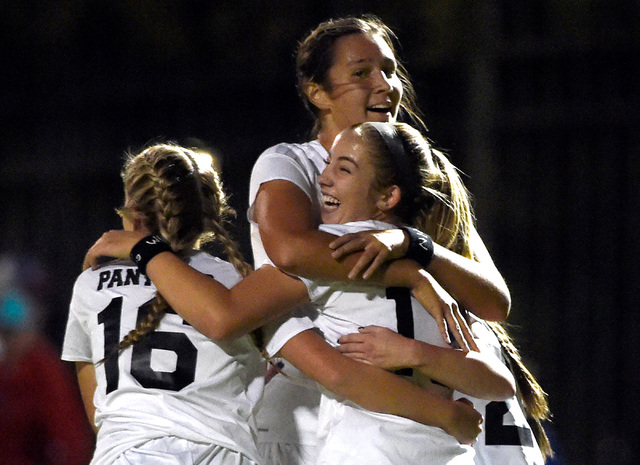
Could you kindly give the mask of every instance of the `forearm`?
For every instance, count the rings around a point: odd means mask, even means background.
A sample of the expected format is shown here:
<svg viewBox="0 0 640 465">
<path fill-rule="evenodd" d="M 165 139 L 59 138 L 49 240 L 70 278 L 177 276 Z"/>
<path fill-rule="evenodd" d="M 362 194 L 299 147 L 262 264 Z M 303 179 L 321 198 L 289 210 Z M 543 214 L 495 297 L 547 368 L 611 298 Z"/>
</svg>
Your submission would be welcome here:
<svg viewBox="0 0 640 465">
<path fill-rule="evenodd" d="M 442 287 L 450 293 L 462 307 L 486 320 L 499 321 L 506 319 L 511 305 L 510 294 L 505 281 L 492 263 L 473 261 L 440 246 L 436 245 L 434 256 L 427 270 L 438 282 Z"/>
<path fill-rule="evenodd" d="M 511 373 L 495 356 L 474 351 L 465 352 L 460 350 L 436 346 L 417 340 L 407 339 L 408 350 L 407 351 L 406 367 L 417 369 L 426 376 L 462 393 L 478 398 L 498 401 L 515 396 L 515 382 Z"/>
<path fill-rule="evenodd" d="M 98 430 L 95 424 L 95 411 L 96 409 L 93 400 L 94 395 L 97 384 L 93 363 L 87 362 L 76 362 L 75 365 L 78 382 L 81 396 L 85 411 L 88 419 L 94 432 L 97 434 Z"/>
<path fill-rule="evenodd" d="M 291 274 L 318 281 L 349 282 L 349 274 L 362 253 L 353 253 L 340 260 L 333 259 L 329 245 L 335 236 L 318 230 L 318 218 L 314 216 L 312 204 L 300 188 L 288 181 L 271 181 L 262 185 L 254 204 L 254 221 L 258 224 L 261 240 L 267 254 L 275 266 Z M 377 274 L 366 282 L 372 285 L 398 285 L 400 279 L 386 274 L 386 266 L 385 271 Z M 390 284 L 383 282 L 384 279 L 389 279 Z"/>
<path fill-rule="evenodd" d="M 327 344 L 321 336 L 310 329 L 298 335 L 285 344 L 279 353 L 305 374 L 336 394 L 346 398 L 368 410 L 400 416 L 449 431 L 452 414 L 452 403 L 435 393 L 422 388 L 405 379 L 379 368 L 349 359 Z"/>
<path fill-rule="evenodd" d="M 334 259 L 331 255 L 329 244 L 336 236 L 317 230 L 309 230 L 295 234 L 284 234 L 278 235 L 279 239 L 271 242 L 263 237 L 263 242 L 269 256 L 277 267 L 291 274 L 318 281 L 340 282 L 351 281 L 349 274 L 361 255 L 360 251 L 352 253 L 339 260 Z M 380 287 L 412 287 L 419 278 L 420 266 L 412 260 L 400 259 L 384 264 L 372 276 L 365 280 L 360 275 L 354 280 L 368 285 Z"/>
<path fill-rule="evenodd" d="M 174 254 L 165 252 L 154 257 L 147 265 L 147 274 L 162 295 L 174 310 L 199 331 L 214 340 L 222 340 L 237 337 L 254 330 L 275 318 L 290 311 L 298 304 L 304 302 L 308 299 L 306 288 L 300 281 L 288 276 L 272 267 L 264 267 L 250 275 L 235 286 L 229 289 L 214 279 L 190 267 Z"/>
</svg>

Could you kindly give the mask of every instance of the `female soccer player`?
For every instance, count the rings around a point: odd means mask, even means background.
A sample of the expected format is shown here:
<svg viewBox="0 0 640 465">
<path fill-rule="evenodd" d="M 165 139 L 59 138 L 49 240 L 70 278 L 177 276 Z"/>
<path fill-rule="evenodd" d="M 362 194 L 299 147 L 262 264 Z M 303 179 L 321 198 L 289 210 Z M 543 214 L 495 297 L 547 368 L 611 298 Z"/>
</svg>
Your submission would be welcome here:
<svg viewBox="0 0 640 465">
<path fill-rule="evenodd" d="M 214 342 L 196 330 L 172 310 L 147 277 L 131 261 L 114 261 L 95 270 L 86 270 L 77 279 L 72 296 L 62 358 L 76 363 L 81 391 L 87 412 L 97 431 L 97 442 L 92 464 L 156 464 L 180 463 L 252 465 L 260 462 L 255 442 L 254 407 L 262 392 L 264 369 L 263 359 L 251 337 L 247 335 L 230 341 Z M 119 210 L 125 230 L 162 235 L 167 245 L 185 265 L 211 276 L 225 286 L 231 287 L 250 271 L 223 226 L 230 210 L 210 157 L 177 146 L 161 144 L 152 146 L 127 160 L 122 173 L 125 191 L 125 206 Z M 207 240 L 217 240 L 222 244 L 233 265 L 196 249 Z"/>
<path fill-rule="evenodd" d="M 338 235 L 369 229 L 386 229 L 401 225 L 410 225 L 423 230 L 429 229 L 441 244 L 457 244 L 467 233 L 471 214 L 466 191 L 452 165 L 440 154 L 432 150 L 418 132 L 404 124 L 365 123 L 340 133 L 333 146 L 329 165 L 319 177 L 322 195 L 321 215 L 323 222 L 319 229 Z M 327 393 L 320 404 L 319 423 L 320 446 L 318 464 L 344 463 L 351 464 L 380 463 L 473 463 L 472 455 L 440 430 L 403 419 L 374 414 Z M 415 302 L 410 299 L 408 291 L 398 289 L 376 290 L 356 284 L 321 284 L 305 280 L 317 312 L 312 312 L 305 324 L 317 327 L 328 342 L 336 346 L 341 336 L 366 325 L 375 324 L 442 347 L 446 346 L 433 319 Z M 434 372 L 432 361 L 417 368 L 413 380 L 422 385 L 428 384 L 442 390 L 442 396 L 452 396 L 451 388 L 462 389 L 467 395 L 474 387 L 473 382 L 467 375 L 466 362 L 451 363 L 446 378 Z M 272 354 L 278 351 L 304 371 L 305 362 L 299 362 L 304 345 L 297 343 L 306 318 L 293 318 L 277 328 L 267 344 L 267 351 Z M 455 219 L 442 227 L 432 223 L 432 217 L 447 217 Z M 430 242 L 430 236 L 420 235 L 418 239 Z M 500 369 L 508 379 L 507 369 L 503 364 Z M 444 350 L 432 347 L 432 355 Z"/>
</svg>

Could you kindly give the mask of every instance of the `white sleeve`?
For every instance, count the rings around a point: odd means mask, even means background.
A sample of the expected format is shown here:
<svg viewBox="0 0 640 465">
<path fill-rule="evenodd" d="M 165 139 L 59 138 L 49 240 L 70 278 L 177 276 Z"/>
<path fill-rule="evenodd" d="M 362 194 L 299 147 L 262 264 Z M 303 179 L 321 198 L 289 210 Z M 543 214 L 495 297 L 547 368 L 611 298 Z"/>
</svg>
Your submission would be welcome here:
<svg viewBox="0 0 640 465">
<path fill-rule="evenodd" d="M 274 357 L 287 342 L 298 334 L 309 329 L 315 328 L 310 315 L 314 310 L 309 305 L 305 305 L 292 313 L 282 317 L 264 326 L 263 331 L 265 346 L 265 350 L 269 357 Z"/>
<path fill-rule="evenodd" d="M 292 182 L 302 190 L 312 201 L 317 192 L 314 184 L 314 180 L 310 178 L 306 169 L 300 164 L 300 160 L 289 153 L 283 153 L 277 152 L 277 146 L 266 151 L 259 157 L 254 166 L 251 175 L 250 181 L 249 206 L 253 205 L 259 189 L 262 184 L 274 180 L 286 180 Z"/>
<path fill-rule="evenodd" d="M 86 321 L 87 315 L 88 303 L 86 299 L 89 291 L 86 287 L 82 285 L 83 274 L 76 281 L 73 291 L 66 328 L 61 356 L 62 360 L 76 362 L 92 362 L 91 341 L 88 326 Z"/>
</svg>

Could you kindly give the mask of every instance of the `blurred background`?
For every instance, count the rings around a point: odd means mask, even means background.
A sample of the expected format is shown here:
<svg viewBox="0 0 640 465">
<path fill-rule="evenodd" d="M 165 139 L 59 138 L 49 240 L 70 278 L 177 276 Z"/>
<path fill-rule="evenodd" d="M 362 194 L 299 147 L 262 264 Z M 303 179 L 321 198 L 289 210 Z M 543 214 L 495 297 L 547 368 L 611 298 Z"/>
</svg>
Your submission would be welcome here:
<svg viewBox="0 0 640 465">
<path fill-rule="evenodd" d="M 402 45 L 400 54 L 414 82 L 430 136 L 465 174 L 464 178 L 473 195 L 479 230 L 509 285 L 514 302 L 510 322 L 523 355 L 549 395 L 554 420 L 549 426 L 562 464 L 638 464 L 640 353 L 637 342 L 640 329 L 640 205 L 640 2 L 636 0 L 544 0 L 296 1 L 25 0 L 0 3 L 0 55 L 3 63 L 0 81 L 0 198 L 0 253 L 23 263 L 36 263 L 42 290 L 38 295 L 44 315 L 38 330 L 59 350 L 72 288 L 87 248 L 106 230 L 120 227 L 114 208 L 124 201 L 119 173 L 125 151 L 168 140 L 208 150 L 220 157 L 225 185 L 239 216 L 233 231 L 250 258 L 246 210 L 250 169 L 261 151 L 277 142 L 306 140 L 310 122 L 295 91 L 294 50 L 298 41 L 322 20 L 348 14 L 375 13 L 395 31 Z"/>
</svg>

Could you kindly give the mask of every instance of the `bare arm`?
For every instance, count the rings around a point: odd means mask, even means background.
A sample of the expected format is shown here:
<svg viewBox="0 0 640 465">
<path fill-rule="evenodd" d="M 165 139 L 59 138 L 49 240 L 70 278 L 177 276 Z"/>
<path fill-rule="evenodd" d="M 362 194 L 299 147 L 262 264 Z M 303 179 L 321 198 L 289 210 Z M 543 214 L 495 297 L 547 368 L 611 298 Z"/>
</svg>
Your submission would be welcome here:
<svg viewBox="0 0 640 465">
<path fill-rule="evenodd" d="M 505 281 L 495 266 L 487 249 L 475 228 L 471 232 L 471 245 L 476 254 L 476 261 L 466 258 L 435 243 L 434 257 L 426 270 L 449 292 L 462 307 L 489 321 L 500 321 L 507 318 L 511 304 L 511 297 Z M 408 245 L 408 238 L 401 229 L 384 231 L 371 231 L 349 234 L 335 239 L 330 245 L 336 258 L 343 258 L 355 252 L 362 251 L 355 265 L 351 271 L 354 277 L 362 273 L 363 279 L 368 279 L 372 272 L 387 260 L 398 258 L 405 255 Z"/>
<path fill-rule="evenodd" d="M 511 304 L 511 297 L 505 281 L 493 262 L 489 253 L 480 236 L 474 228 L 471 233 L 471 244 L 478 261 L 469 259 L 436 244 L 434 257 L 427 270 L 458 302 L 462 307 L 488 321 L 502 321 L 507 318 Z"/>
<path fill-rule="evenodd" d="M 309 301 L 308 293 L 305 285 L 299 280 L 286 274 L 271 266 L 265 266 L 254 272 L 230 289 L 208 276 L 189 266 L 178 256 L 169 252 L 163 252 L 152 258 L 147 265 L 146 272 L 160 293 L 174 310 L 200 332 L 214 340 L 232 339 L 254 330 L 272 320 L 291 311 L 296 305 Z M 84 265 L 95 263 L 96 259 L 101 256 L 124 258 L 128 257 L 133 246 L 144 237 L 146 233 L 120 230 L 113 230 L 106 233 L 89 249 Z"/>
<path fill-rule="evenodd" d="M 359 259 L 360 253 L 352 253 L 339 260 L 333 258 L 329 245 L 336 237 L 318 230 L 318 222 L 314 215 L 310 200 L 302 190 L 291 181 L 268 181 L 260 186 L 254 205 L 254 219 L 258 224 L 262 241 L 267 254 L 276 266 L 290 273 L 318 281 L 348 281 L 350 272 Z M 395 260 L 384 264 L 366 281 L 372 285 L 384 287 L 396 286 L 409 288 L 413 290 L 420 284 L 430 286 L 428 279 L 417 264 L 411 260 Z M 467 347 L 472 341 L 466 340 L 464 332 L 459 329 L 457 307 L 453 308 L 447 303 L 430 293 L 428 300 L 423 300 L 424 292 L 419 296 L 414 294 L 419 301 L 437 320 L 446 341 L 449 337 L 447 327 L 451 330 L 461 347 Z"/>
<path fill-rule="evenodd" d="M 336 394 L 343 396 L 369 410 L 401 416 L 426 424 L 441 428 L 456 438 L 462 443 L 471 444 L 480 432 L 481 416 L 467 402 L 459 403 L 446 399 L 407 380 L 378 368 L 355 361 L 343 356 L 326 342 L 319 334 L 312 330 L 307 330 L 290 339 L 281 349 L 280 354 L 305 374 Z"/>
<path fill-rule="evenodd" d="M 97 385 L 94 366 L 93 363 L 85 362 L 76 362 L 75 365 L 81 395 L 87 416 L 95 433 L 97 433 L 97 428 L 95 424 L 95 406 L 93 401 L 94 395 Z"/>
<path fill-rule="evenodd" d="M 268 255 L 276 266 L 290 273 L 316 280 L 347 281 L 353 269 L 364 254 L 360 252 L 337 253 L 338 260 L 334 259 L 329 246 L 337 240 L 334 236 L 318 231 L 318 223 L 312 211 L 311 202 L 301 189 L 289 181 L 270 181 L 261 186 L 254 204 L 255 220 L 258 224 L 262 241 Z M 463 307 L 486 319 L 499 320 L 506 318 L 510 305 L 510 297 L 507 287 L 480 238 L 474 230 L 473 243 L 481 263 L 463 257 L 439 246 L 428 270 L 444 288 L 456 298 Z M 366 278 L 373 285 L 411 287 L 410 283 L 416 274 L 408 275 L 404 272 L 411 268 L 401 265 L 411 260 L 395 260 L 380 266 L 378 270 Z"/>
<path fill-rule="evenodd" d="M 147 267 L 147 274 L 171 307 L 196 329 L 213 340 L 221 340 L 235 338 L 254 330 L 278 317 L 290 312 L 298 305 L 309 301 L 308 291 L 303 282 L 271 266 L 266 265 L 254 272 L 230 289 L 187 265 L 175 255 L 170 253 L 162 253 L 150 261 Z"/>
<path fill-rule="evenodd" d="M 456 349 L 446 348 L 407 338 L 389 329 L 376 326 L 370 326 L 360 330 L 360 332 L 343 336 L 340 340 L 340 352 L 353 358 L 390 370 L 405 368 L 417 369 L 426 376 L 462 393 L 478 398 L 490 400 L 503 400 L 515 396 L 515 380 L 504 364 L 488 350 L 464 352 Z"/>
</svg>

